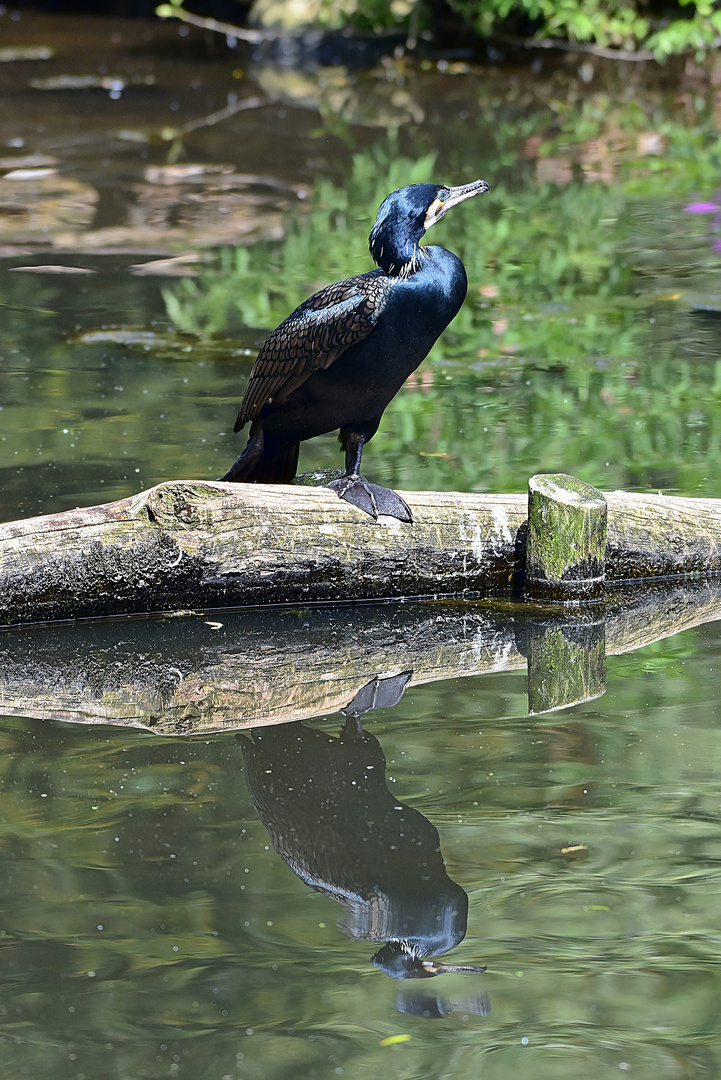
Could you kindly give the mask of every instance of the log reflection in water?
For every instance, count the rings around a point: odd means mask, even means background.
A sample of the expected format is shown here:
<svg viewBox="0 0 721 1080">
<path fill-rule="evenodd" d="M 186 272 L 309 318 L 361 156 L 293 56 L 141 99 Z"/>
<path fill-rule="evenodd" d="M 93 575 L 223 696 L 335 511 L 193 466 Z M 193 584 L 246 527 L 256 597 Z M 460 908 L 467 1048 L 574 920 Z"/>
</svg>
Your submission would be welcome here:
<svg viewBox="0 0 721 1080">
<path fill-rule="evenodd" d="M 379 693 L 367 688 L 372 681 L 412 670 L 411 685 L 520 669 L 528 665 L 530 710 L 536 712 L 560 708 L 601 695 L 605 688 L 605 657 L 627 652 L 721 617 L 721 579 L 711 578 L 632 586 L 601 603 L 575 608 L 453 601 L 231 610 L 214 613 L 178 612 L 179 617 L 90 621 L 8 629 L 1 634 L 0 714 L 148 728 L 159 734 L 190 734 L 295 721 L 342 711 L 358 693 Z"/>
</svg>

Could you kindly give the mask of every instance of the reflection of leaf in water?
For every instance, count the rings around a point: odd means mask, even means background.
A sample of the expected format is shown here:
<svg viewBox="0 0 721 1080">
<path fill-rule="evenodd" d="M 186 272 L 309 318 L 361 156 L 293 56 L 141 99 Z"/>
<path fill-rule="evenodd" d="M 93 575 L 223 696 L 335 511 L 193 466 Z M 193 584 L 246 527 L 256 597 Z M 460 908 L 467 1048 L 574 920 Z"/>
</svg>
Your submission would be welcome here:
<svg viewBox="0 0 721 1080">
<path fill-rule="evenodd" d="M 145 353 L 152 353 L 154 358 L 178 360 L 191 354 L 196 360 L 217 358 L 227 360 L 244 359 L 254 357 L 257 349 L 238 347 L 237 342 L 224 339 L 198 341 L 171 329 L 165 332 L 159 332 L 131 326 L 132 327 L 104 327 L 100 329 L 87 331 L 81 334 L 68 334 L 67 341 L 86 346 L 114 345 L 131 350 L 140 350 Z"/>
<path fill-rule="evenodd" d="M 98 199 L 98 192 L 93 186 L 69 177 L 58 175 L 55 168 L 16 168 L 0 180 L 0 238 L 6 242 L 39 242 L 46 246 L 50 242 L 57 244 L 66 230 L 84 230 L 90 226 Z"/>
<path fill-rule="evenodd" d="M 155 75 L 149 74 L 142 76 L 130 76 L 90 75 L 78 76 L 62 75 L 30 80 L 30 86 L 34 89 L 54 91 L 59 90 L 80 90 L 94 88 L 98 88 L 111 91 L 121 91 L 128 85 L 155 85 Z"/>
<path fill-rule="evenodd" d="M 0 49 L 0 63 L 20 62 L 51 59 L 54 53 L 52 48 L 45 46 L 7 46 Z"/>
<path fill-rule="evenodd" d="M 139 346 L 178 345 L 178 339 L 172 335 L 163 335 L 155 332 L 135 329 L 114 329 L 110 328 L 97 331 L 90 331 L 81 335 L 79 339 L 79 343 L 86 344 L 113 343 L 128 346 Z"/>
<path fill-rule="evenodd" d="M 156 259 L 141 263 L 131 265 L 129 269 L 132 274 L 139 276 L 152 276 L 150 275 L 181 277 L 196 277 L 198 273 L 198 264 L 202 261 L 202 256 L 196 252 L 189 252 L 165 259 Z"/>
<path fill-rule="evenodd" d="M 10 310 L 26 312 L 32 312 L 38 314 L 56 316 L 60 313 L 54 310 L 28 305 L 11 304 L 0 300 L 0 307 Z"/>
<path fill-rule="evenodd" d="M 57 175 L 58 171 L 55 167 L 47 166 L 38 167 L 36 162 L 32 165 L 27 167 L 17 167 L 6 173 L 4 179 L 7 180 L 36 180 Z"/>
<path fill-rule="evenodd" d="M 49 155 L 38 153 L 34 153 L 23 156 L 12 156 L 0 158 L 0 170 L 48 167 L 57 166 L 57 159 Z"/>
<path fill-rule="evenodd" d="M 90 268 L 65 265 L 27 265 L 23 266 L 8 267 L 9 271 L 51 274 L 93 274 L 98 271 Z"/>
<path fill-rule="evenodd" d="M 700 290 L 685 290 L 680 294 L 680 298 L 690 306 L 694 310 L 702 312 L 717 313 L 721 313 L 721 292 L 707 292 Z"/>
</svg>

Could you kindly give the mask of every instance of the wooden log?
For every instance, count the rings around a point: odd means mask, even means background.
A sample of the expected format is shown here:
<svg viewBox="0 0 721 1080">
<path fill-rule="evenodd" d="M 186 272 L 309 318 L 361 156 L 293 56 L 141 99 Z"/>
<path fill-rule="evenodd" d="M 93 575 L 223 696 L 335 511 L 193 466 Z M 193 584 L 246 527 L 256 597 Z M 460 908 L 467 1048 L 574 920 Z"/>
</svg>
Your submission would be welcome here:
<svg viewBox="0 0 721 1080">
<path fill-rule="evenodd" d="M 617 491 L 606 494 L 608 509 L 608 528 L 606 552 L 606 579 L 617 581 L 721 571 L 721 500 L 633 493 Z"/>
<path fill-rule="evenodd" d="M 420 492 L 403 492 L 416 520 L 410 525 L 385 517 L 376 522 L 325 488 L 226 484 L 218 482 L 173 481 L 114 503 L 0 525 L 0 625 L 201 607 L 469 594 L 501 597 L 520 585 L 523 576 L 527 496 Z M 619 492 L 608 494 L 607 582 L 635 578 L 721 571 L 721 500 L 690 499 Z"/>
<path fill-rule="evenodd" d="M 562 474 L 532 476 L 529 482 L 528 507 L 528 528 L 525 567 L 525 592 L 531 598 L 565 602 L 597 600 L 603 594 L 605 577 L 605 553 L 607 533 L 607 504 L 602 492 L 576 479 Z"/>
<path fill-rule="evenodd" d="M 503 592 L 517 568 L 515 537 L 525 517 L 524 499 L 517 496 L 479 496 L 450 493 L 409 493 L 415 521 L 410 526 L 388 517 L 375 521 L 325 488 L 229 484 L 217 482 L 171 482 L 115 503 L 0 526 L 0 624 L 184 608 L 450 594 L 465 590 Z"/>
<path fill-rule="evenodd" d="M 506 601 L 497 606 L 476 602 L 413 603 L 316 606 L 286 610 L 252 610 L 59 624 L 19 627 L 1 633 L 0 714 L 147 728 L 159 734 L 196 733 L 242 728 L 327 715 L 349 706 L 362 688 L 375 679 L 412 670 L 409 685 L 524 668 L 535 637 L 555 628 L 578 638 L 582 621 L 603 622 L 606 656 L 626 652 L 708 621 L 721 619 L 721 580 L 641 584 L 598 605 L 592 614 L 555 607 L 530 616 L 527 606 Z M 547 679 L 546 702 L 562 703 L 558 687 L 566 677 L 562 665 L 555 681 Z"/>
</svg>

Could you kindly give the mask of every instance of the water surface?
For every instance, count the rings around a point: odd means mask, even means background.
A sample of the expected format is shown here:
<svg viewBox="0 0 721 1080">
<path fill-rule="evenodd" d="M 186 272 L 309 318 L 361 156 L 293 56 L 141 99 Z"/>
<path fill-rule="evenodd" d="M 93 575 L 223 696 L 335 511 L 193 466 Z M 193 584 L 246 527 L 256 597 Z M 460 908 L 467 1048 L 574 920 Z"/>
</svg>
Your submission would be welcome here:
<svg viewBox="0 0 721 1080">
<path fill-rule="evenodd" d="M 52 59 L 2 64 L 0 219 L 0 513 L 5 520 L 122 497 L 169 478 L 218 476 L 240 450 L 231 426 L 255 351 L 269 329 L 318 284 L 368 268 L 365 237 L 385 193 L 410 181 L 488 179 L 492 192 L 450 215 L 431 237 L 461 253 L 470 275 L 467 305 L 434 353 L 391 405 L 363 463 L 372 479 L 412 489 L 522 491 L 532 472 L 565 470 L 598 486 L 718 497 L 721 456 L 717 102 L 710 74 L 692 64 L 672 76 L 567 63 L 539 70 L 386 59 L 370 72 L 273 66 L 173 26 L 2 15 L 9 43 L 53 45 Z M 527 674 L 520 668 L 409 685 L 397 703 L 363 713 L 364 736 L 352 741 L 354 718 L 322 710 L 265 740 L 230 730 L 169 734 L 7 715 L 0 725 L 2 743 L 1 1062 L 11 1076 L 364 1077 L 593 1076 L 713 1077 L 718 1074 L 719 864 L 719 631 L 713 622 L 607 660 L 605 695 L 552 714 L 528 716 Z M 190 620 L 141 646 L 126 647 L 122 622 L 101 679 L 93 683 L 71 663 L 72 635 L 13 669 L 22 631 L 5 636 L 5 679 L 43 670 L 81 701 L 157 678 L 157 712 L 182 671 L 166 655 Z M 393 920 L 426 890 L 434 895 L 414 931 L 447 963 L 487 966 L 487 972 L 402 980 L 372 963 Z M 389 902 L 370 904 L 358 785 L 367 811 L 372 788 Z M 430 868 L 412 893 L 413 859 L 392 876 L 394 813 Z M 303 448 L 302 468 L 338 465 L 338 447 L 330 435 Z M 329 786 L 328 811 L 300 819 L 310 780 Z M 405 671 L 409 659 L 400 642 L 390 671 L 368 670 L 368 678 Z M 343 729 L 354 748 L 341 768 L 336 738 Z M 249 789 L 242 764 L 254 754 L 257 767 Z M 219 653 L 239 646 L 226 626 Z"/>
</svg>

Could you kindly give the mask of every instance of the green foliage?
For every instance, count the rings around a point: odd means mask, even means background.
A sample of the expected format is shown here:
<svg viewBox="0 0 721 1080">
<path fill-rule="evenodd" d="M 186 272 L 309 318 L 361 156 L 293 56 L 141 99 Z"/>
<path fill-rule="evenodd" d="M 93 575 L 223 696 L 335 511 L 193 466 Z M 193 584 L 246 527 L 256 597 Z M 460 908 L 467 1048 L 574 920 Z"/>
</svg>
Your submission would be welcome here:
<svg viewBox="0 0 721 1080">
<path fill-rule="evenodd" d="M 449 7 L 482 37 L 489 37 L 508 28 L 528 27 L 537 39 L 553 38 L 631 52 L 648 51 L 660 62 L 675 54 L 692 53 L 699 58 L 718 45 L 721 34 L 721 14 L 713 0 L 678 0 L 677 6 L 669 11 L 664 5 L 651 5 L 641 0 L 449 0 Z M 420 0 L 316 0 L 307 4 L 307 22 L 337 29 L 351 24 L 362 30 L 379 32 L 408 23 L 411 18 L 432 27 L 434 15 L 433 6 Z M 172 0 L 155 8 L 160 17 L 182 17 L 184 0 Z M 298 6 L 293 4 L 293 17 L 295 21 Z"/>
<path fill-rule="evenodd" d="M 721 30 L 721 12 L 712 8 L 709 3 L 696 3 L 694 15 L 687 19 L 674 19 L 651 34 L 645 44 L 660 61 L 671 55 L 693 52 L 698 58 L 702 57 L 711 49 L 718 47 Z M 685 0 L 688 6 L 689 0 Z"/>
<path fill-rule="evenodd" d="M 627 0 L 451 0 L 452 8 L 473 24 L 483 36 L 491 35 L 507 20 L 527 19 L 535 26 L 535 36 L 539 38 L 559 38 L 574 42 L 588 43 L 605 48 L 618 48 L 629 51 L 649 50 L 660 61 L 672 55 L 690 52 L 700 55 L 717 46 L 721 28 L 721 13 L 710 0 L 680 0 L 680 6 L 671 18 L 663 8 L 657 15 L 651 5 Z"/>
<path fill-rule="evenodd" d="M 563 188 L 526 177 L 512 187 L 502 171 L 488 175 L 492 191 L 450 215 L 428 236 L 461 254 L 470 280 L 468 300 L 415 381 L 392 401 L 366 458 L 378 480 L 410 488 L 518 490 L 535 471 L 567 471 L 601 487 L 634 486 L 716 494 L 714 475 L 721 466 L 721 418 L 718 382 L 720 361 L 713 335 L 707 336 L 708 366 L 679 360 L 679 342 L 690 336 L 700 342 L 696 316 L 677 307 L 685 289 L 716 271 L 719 259 L 702 235 L 705 222 L 688 217 L 675 194 L 715 180 L 715 166 L 706 151 L 712 128 L 687 129 L 667 121 L 660 129 L 670 143 L 663 159 L 626 157 L 614 186 L 574 181 Z M 164 292 L 169 312 L 179 327 L 207 339 L 240 321 L 259 330 L 258 341 L 315 287 L 370 267 L 365 238 L 381 197 L 401 183 L 430 179 L 435 173 L 432 155 L 403 159 L 394 143 L 356 155 L 347 185 L 319 184 L 307 212 L 295 218 L 283 243 L 225 252 L 220 271 L 174 285 Z M 601 95 L 566 115 L 556 106 L 561 128 L 541 143 L 542 161 L 568 148 L 570 138 L 598 139 L 607 107 Z M 301 467 L 333 467 L 339 462 L 331 436 L 304 446 Z M 617 109 L 614 118 L 632 143 L 648 122 L 637 101 Z M 500 124 L 498 158 L 503 161 L 507 135 Z"/>
<path fill-rule="evenodd" d="M 452 0 L 452 7 L 474 25 L 483 36 L 491 35 L 506 19 L 524 17 L 538 26 L 537 37 L 555 36 L 583 42 L 590 41 L 602 46 L 618 46 L 632 49 L 635 44 L 644 40 L 649 32 L 649 20 L 642 14 L 638 6 L 623 0 L 521 0 Z"/>
</svg>

